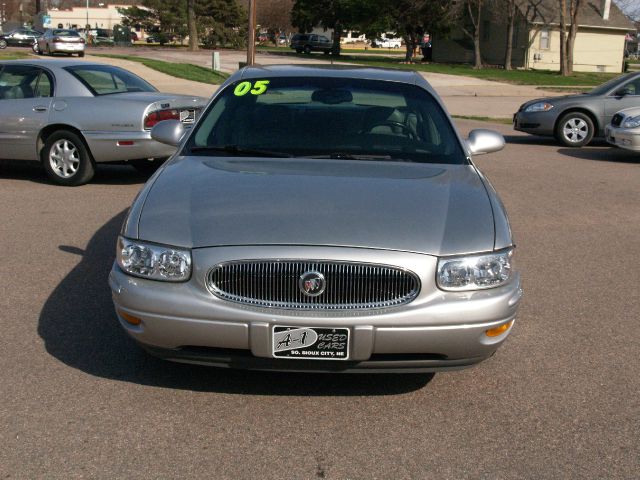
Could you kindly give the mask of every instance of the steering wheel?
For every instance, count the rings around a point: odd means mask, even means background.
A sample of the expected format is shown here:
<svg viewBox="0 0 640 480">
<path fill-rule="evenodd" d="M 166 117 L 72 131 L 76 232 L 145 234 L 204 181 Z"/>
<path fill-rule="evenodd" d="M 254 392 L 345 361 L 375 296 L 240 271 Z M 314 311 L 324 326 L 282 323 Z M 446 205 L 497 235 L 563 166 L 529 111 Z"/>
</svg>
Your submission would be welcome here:
<svg viewBox="0 0 640 480">
<path fill-rule="evenodd" d="M 397 127 L 401 129 L 405 134 L 408 137 L 415 140 L 417 137 L 415 133 L 411 128 L 404 124 L 398 121 L 388 120 L 376 123 L 370 126 L 367 131 L 364 130 L 359 133 L 370 133 L 374 129 L 381 126 L 392 127 Z"/>
</svg>

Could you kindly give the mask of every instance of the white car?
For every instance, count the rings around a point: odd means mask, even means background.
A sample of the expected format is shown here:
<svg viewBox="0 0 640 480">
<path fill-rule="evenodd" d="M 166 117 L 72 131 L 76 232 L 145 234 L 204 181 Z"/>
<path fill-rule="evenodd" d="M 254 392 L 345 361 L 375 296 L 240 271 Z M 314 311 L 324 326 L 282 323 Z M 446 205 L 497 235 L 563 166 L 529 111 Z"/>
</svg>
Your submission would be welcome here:
<svg viewBox="0 0 640 480">
<path fill-rule="evenodd" d="M 80 57 L 84 57 L 85 53 L 85 40 L 76 30 L 60 29 L 49 29 L 40 37 L 39 37 L 34 45 L 34 50 L 39 54 L 45 54 L 52 55 L 56 53 L 63 53 L 69 55 L 76 54 Z"/>
<path fill-rule="evenodd" d="M 605 135 L 607 142 L 618 147 L 634 151 L 640 152 L 640 107 L 634 107 L 619 111 L 614 115 L 610 124 L 606 126 Z"/>
<path fill-rule="evenodd" d="M 402 44 L 402 40 L 398 38 L 386 38 L 382 39 L 377 39 L 374 43 L 373 47 L 384 48 L 390 48 L 399 49 Z"/>
</svg>

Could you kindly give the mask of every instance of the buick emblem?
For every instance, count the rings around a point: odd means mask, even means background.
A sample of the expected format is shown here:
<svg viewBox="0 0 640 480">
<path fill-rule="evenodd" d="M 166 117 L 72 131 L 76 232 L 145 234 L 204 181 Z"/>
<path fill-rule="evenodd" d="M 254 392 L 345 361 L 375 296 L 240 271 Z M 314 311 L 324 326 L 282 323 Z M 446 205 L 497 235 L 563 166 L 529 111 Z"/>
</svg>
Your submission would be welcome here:
<svg viewBox="0 0 640 480">
<path fill-rule="evenodd" d="M 316 297 L 320 295 L 325 291 L 326 283 L 325 278 L 320 272 L 314 271 L 309 271 L 302 274 L 299 279 L 299 288 L 302 293 L 307 296 L 312 297 Z"/>
</svg>

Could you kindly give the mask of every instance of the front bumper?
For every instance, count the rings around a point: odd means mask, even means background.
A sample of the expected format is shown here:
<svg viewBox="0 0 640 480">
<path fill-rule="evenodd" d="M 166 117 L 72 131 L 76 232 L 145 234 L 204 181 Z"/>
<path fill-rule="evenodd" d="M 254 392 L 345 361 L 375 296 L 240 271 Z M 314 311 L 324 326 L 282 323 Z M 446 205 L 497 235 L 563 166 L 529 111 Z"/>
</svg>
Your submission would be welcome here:
<svg viewBox="0 0 640 480">
<path fill-rule="evenodd" d="M 513 126 L 514 130 L 520 131 L 532 134 L 549 136 L 554 134 L 554 127 L 557 116 L 552 111 L 546 112 L 531 112 L 517 111 L 513 117 Z"/>
<path fill-rule="evenodd" d="M 153 140 L 149 131 L 82 131 L 83 135 L 86 140 L 95 161 L 99 163 L 151 158 L 166 158 L 171 156 L 176 150 L 176 148 Z"/>
<path fill-rule="evenodd" d="M 175 284 L 140 279 L 126 275 L 115 264 L 109 278 L 118 317 L 123 328 L 150 353 L 174 361 L 253 369 L 295 371 L 384 371 L 423 372 L 465 368 L 490 357 L 509 335 L 511 329 L 495 337 L 486 336 L 485 331 L 514 320 L 522 295 L 518 274 L 503 287 L 475 292 L 443 292 L 432 286 L 437 262 L 435 257 L 399 252 L 384 252 L 384 263 L 408 267 L 421 278 L 422 290 L 414 301 L 404 306 L 379 310 L 322 312 L 260 308 L 240 305 L 223 300 L 209 293 L 204 284 L 207 269 L 199 269 L 197 265 L 213 265 L 225 260 L 248 258 L 252 254 L 239 246 L 193 250 L 194 271 L 191 281 Z M 327 326 L 349 328 L 351 333 L 349 361 L 275 359 L 272 354 L 272 333 L 274 325 L 309 327 Z M 314 248 L 314 257 L 304 254 L 305 247 L 259 247 L 264 258 L 320 258 L 338 260 L 372 261 L 372 253 L 380 262 L 380 252 L 358 249 Z M 123 319 L 122 313 L 140 318 L 143 322 L 135 327 Z"/>
<path fill-rule="evenodd" d="M 640 127 L 632 129 L 626 129 L 609 125 L 605 129 L 605 137 L 607 142 L 621 148 L 634 151 L 640 151 Z"/>
</svg>

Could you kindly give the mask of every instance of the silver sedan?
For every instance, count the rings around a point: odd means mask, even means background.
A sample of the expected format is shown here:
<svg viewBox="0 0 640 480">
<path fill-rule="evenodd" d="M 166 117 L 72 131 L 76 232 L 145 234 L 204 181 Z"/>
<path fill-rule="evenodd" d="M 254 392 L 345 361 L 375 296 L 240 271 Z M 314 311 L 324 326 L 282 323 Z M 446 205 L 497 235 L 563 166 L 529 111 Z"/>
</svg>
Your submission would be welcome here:
<svg viewBox="0 0 640 480">
<path fill-rule="evenodd" d="M 519 275 L 513 267 L 514 246 L 507 217 L 495 190 L 473 164 L 470 156 L 500 150 L 505 143 L 501 135 L 487 130 L 474 130 L 466 141 L 460 138 L 436 93 L 420 75 L 410 72 L 344 67 L 337 68 L 276 66 L 245 68 L 229 79 L 214 97 L 196 126 L 188 133 L 178 121 L 160 122 L 151 135 L 180 149 L 145 186 L 130 209 L 117 244 L 117 257 L 109 279 L 118 318 L 122 327 L 150 353 L 174 361 L 243 368 L 310 371 L 430 371 L 463 368 L 489 358 L 511 333 L 522 294 Z"/>
<path fill-rule="evenodd" d="M 174 152 L 175 148 L 153 140 L 150 134 L 151 128 L 164 119 L 176 119 L 187 127 L 192 125 L 207 100 L 199 97 L 160 93 L 146 81 L 126 70 L 108 65 L 64 60 L 0 61 L 0 158 L 16 160 L 39 160 L 50 178 L 58 184 L 73 186 L 87 183 L 93 177 L 96 163 L 125 161 L 142 170 L 151 170 Z"/>
</svg>

